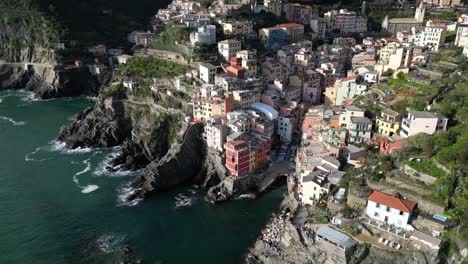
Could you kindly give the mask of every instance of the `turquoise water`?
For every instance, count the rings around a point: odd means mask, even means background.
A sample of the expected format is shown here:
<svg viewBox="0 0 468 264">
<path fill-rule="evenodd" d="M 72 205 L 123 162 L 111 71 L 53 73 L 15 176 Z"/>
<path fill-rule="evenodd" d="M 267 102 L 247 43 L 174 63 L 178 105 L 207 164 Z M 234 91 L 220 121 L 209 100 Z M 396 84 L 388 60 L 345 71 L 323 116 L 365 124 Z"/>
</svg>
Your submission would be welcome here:
<svg viewBox="0 0 468 264">
<path fill-rule="evenodd" d="M 210 205 L 203 200 L 203 191 L 193 186 L 182 187 L 176 190 L 159 194 L 134 206 L 126 206 L 118 199 L 127 191 L 125 187 L 134 176 L 102 173 L 101 169 L 112 150 L 82 150 L 69 153 L 63 150 L 60 144 L 53 141 L 62 126 L 69 122 L 75 113 L 94 103 L 82 98 L 41 101 L 30 101 L 30 94 L 23 92 L 0 92 L 0 263 L 118 263 L 121 245 L 130 245 L 134 250 L 134 257 L 149 263 L 240 263 L 271 213 L 280 203 L 284 190 L 277 190 L 254 200 L 242 199 L 218 205 Z M 191 206 L 177 207 L 177 199 L 183 196 L 186 201 L 191 201 Z"/>
</svg>

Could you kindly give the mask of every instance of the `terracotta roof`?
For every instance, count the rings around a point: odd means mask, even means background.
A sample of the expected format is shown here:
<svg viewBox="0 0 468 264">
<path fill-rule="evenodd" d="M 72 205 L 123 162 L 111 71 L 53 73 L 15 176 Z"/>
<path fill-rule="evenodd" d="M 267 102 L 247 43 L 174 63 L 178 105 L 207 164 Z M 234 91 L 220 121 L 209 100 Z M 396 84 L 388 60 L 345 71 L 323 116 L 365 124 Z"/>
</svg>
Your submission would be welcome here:
<svg viewBox="0 0 468 264">
<path fill-rule="evenodd" d="M 378 191 L 374 191 L 369 195 L 368 200 L 384 205 L 388 206 L 395 209 L 409 213 L 411 213 L 415 207 L 416 203 L 409 200 L 404 199 L 400 198 L 400 196 L 397 192 L 393 192 L 392 195 L 386 194 Z"/>
<path fill-rule="evenodd" d="M 279 24 L 275 27 L 280 28 L 291 28 L 300 27 L 304 27 L 304 25 L 296 23 L 285 23 L 283 24 Z"/>
</svg>

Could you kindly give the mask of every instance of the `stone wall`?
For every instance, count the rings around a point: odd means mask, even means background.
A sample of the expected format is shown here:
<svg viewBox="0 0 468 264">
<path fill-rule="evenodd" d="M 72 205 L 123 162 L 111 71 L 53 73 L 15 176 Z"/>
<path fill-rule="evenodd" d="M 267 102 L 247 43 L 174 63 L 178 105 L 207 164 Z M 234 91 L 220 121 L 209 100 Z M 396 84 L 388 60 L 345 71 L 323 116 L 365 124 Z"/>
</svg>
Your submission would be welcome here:
<svg viewBox="0 0 468 264">
<path fill-rule="evenodd" d="M 444 225 L 441 224 L 434 221 L 432 221 L 424 217 L 420 216 L 419 216 L 412 220 L 412 224 L 416 229 L 430 233 L 434 230 L 441 232 L 444 230 Z"/>
<path fill-rule="evenodd" d="M 402 171 L 410 177 L 421 181 L 427 184 L 431 184 L 435 182 L 437 179 L 437 178 L 420 172 L 412 168 L 408 165 L 404 165 L 402 168 Z"/>
<path fill-rule="evenodd" d="M 167 60 L 181 64 L 188 64 L 191 63 L 187 60 L 186 59 L 183 54 L 175 52 L 168 51 L 162 50 L 148 49 L 147 51 L 148 55 L 153 56 L 157 58 Z"/>
<path fill-rule="evenodd" d="M 352 208 L 356 210 L 362 210 L 366 207 L 367 203 L 367 198 L 364 198 L 352 193 L 353 192 L 348 192 L 347 201 L 347 205 Z"/>
<path fill-rule="evenodd" d="M 387 183 L 394 185 L 399 188 L 410 190 L 415 192 L 421 195 L 429 195 L 433 192 L 431 190 L 425 189 L 421 187 L 414 183 L 409 182 L 405 182 L 404 179 L 403 179 L 396 177 L 387 177 L 386 180 Z"/>
</svg>

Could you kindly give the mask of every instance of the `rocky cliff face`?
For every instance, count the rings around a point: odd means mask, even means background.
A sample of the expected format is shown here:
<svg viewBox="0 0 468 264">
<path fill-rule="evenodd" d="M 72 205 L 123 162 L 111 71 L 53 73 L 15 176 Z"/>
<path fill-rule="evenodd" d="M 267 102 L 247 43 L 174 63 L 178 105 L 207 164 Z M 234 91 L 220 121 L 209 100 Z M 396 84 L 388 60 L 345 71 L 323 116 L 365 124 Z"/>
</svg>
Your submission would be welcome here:
<svg viewBox="0 0 468 264">
<path fill-rule="evenodd" d="M 136 199 L 143 198 L 149 194 L 159 191 L 168 189 L 184 183 L 193 182 L 201 183 L 205 176 L 200 174 L 206 155 L 206 147 L 202 138 L 203 126 L 200 124 L 193 124 L 186 131 L 181 143 L 174 146 L 160 159 L 151 162 L 141 173 L 132 186 L 138 190 L 130 199 Z"/>
<path fill-rule="evenodd" d="M 82 148 L 86 147 L 105 148 L 120 146 L 120 152 L 113 160 L 108 168 L 110 170 L 141 170 L 132 186 L 137 190 L 129 199 L 138 199 L 143 198 L 153 193 L 173 187 L 180 184 L 192 182 L 208 187 L 219 183 L 226 173 L 219 156 L 208 153 L 205 143 L 202 137 L 203 124 L 187 124 L 180 114 L 166 111 L 149 98 L 116 98 L 110 97 L 105 99 L 99 99 L 94 108 L 87 109 L 78 114 L 73 122 L 61 130 L 57 140 L 65 142 L 68 148 Z"/>
<path fill-rule="evenodd" d="M 117 146 L 121 144 L 131 136 L 132 126 L 130 117 L 125 108 L 123 101 L 118 99 L 108 98 L 106 99 L 101 99 L 96 103 L 95 107 L 86 109 L 78 114 L 73 122 L 61 130 L 58 137 L 59 141 L 65 142 L 67 147 L 72 148 L 83 148 L 87 147 L 98 148 L 105 148 Z"/>
<path fill-rule="evenodd" d="M 84 94 L 96 94 L 101 80 L 93 76 L 87 68 L 65 67 L 59 62 L 56 49 L 60 38 L 57 28 L 59 24 L 36 8 L 28 1 L 10 1 L 6 3 L 0 3 L 1 16 L 0 23 L 0 90 L 7 89 L 25 89 L 35 92 L 38 97 L 46 99 L 54 97 L 74 96 Z"/>
</svg>

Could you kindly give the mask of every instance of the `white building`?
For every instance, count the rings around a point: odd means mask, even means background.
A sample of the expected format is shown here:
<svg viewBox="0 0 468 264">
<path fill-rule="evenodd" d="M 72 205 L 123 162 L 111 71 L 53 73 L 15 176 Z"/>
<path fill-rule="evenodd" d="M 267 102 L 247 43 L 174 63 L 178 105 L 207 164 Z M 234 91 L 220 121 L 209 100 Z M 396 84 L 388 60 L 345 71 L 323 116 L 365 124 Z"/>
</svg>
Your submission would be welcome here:
<svg viewBox="0 0 468 264">
<path fill-rule="evenodd" d="M 427 47 L 432 51 L 438 51 L 439 48 L 445 41 L 447 30 L 445 26 L 428 26 L 417 32 L 413 35 L 413 43 L 418 46 L 422 46 Z"/>
<path fill-rule="evenodd" d="M 349 127 L 349 132 L 348 143 L 363 143 L 370 140 L 372 132 L 372 121 L 365 117 L 351 117 L 351 119 Z"/>
<path fill-rule="evenodd" d="M 323 39 L 326 37 L 327 27 L 328 26 L 327 22 L 324 18 L 318 17 L 312 17 L 309 24 L 310 27 L 313 32 L 312 35 L 314 40 L 315 39 Z"/>
<path fill-rule="evenodd" d="M 223 147 L 226 139 L 227 133 L 227 126 L 222 124 L 216 124 L 209 122 L 208 122 L 205 127 L 205 132 L 207 145 L 208 147 L 216 150 L 221 152 L 223 151 Z"/>
<path fill-rule="evenodd" d="M 320 171 L 315 171 L 307 175 L 302 177 L 302 203 L 312 205 L 319 201 L 323 195 L 329 193 L 331 185 L 328 182 L 325 176 L 321 175 Z"/>
<path fill-rule="evenodd" d="M 198 27 L 197 31 L 191 33 L 190 36 L 190 41 L 192 45 L 203 44 L 208 45 L 212 45 L 216 43 L 216 27 L 213 25 L 208 25 L 204 26 Z"/>
<path fill-rule="evenodd" d="M 208 63 L 199 63 L 199 77 L 206 83 L 214 84 L 216 72 L 216 67 Z"/>
<path fill-rule="evenodd" d="M 225 61 L 229 61 L 231 57 L 235 57 L 237 52 L 241 51 L 241 42 L 237 40 L 233 39 L 229 39 L 218 42 L 218 53 L 222 56 Z"/>
<path fill-rule="evenodd" d="M 293 131 L 294 127 L 293 122 L 293 117 L 289 116 L 280 116 L 278 119 L 278 132 L 277 132 L 280 137 L 281 142 L 290 143 L 292 139 Z"/>
<path fill-rule="evenodd" d="M 464 24 L 459 24 L 458 27 L 456 36 L 455 41 L 455 45 L 460 47 L 464 47 L 468 46 L 468 23 L 462 23 Z"/>
<path fill-rule="evenodd" d="M 125 64 L 134 56 L 123 54 L 125 55 L 121 55 L 117 56 L 117 60 L 119 65 L 121 64 Z"/>
<path fill-rule="evenodd" d="M 365 111 L 357 107 L 351 105 L 345 107 L 340 114 L 340 117 L 339 122 L 340 126 L 349 129 L 351 122 L 351 117 L 364 117 Z"/>
<path fill-rule="evenodd" d="M 407 116 L 404 120 L 403 118 L 400 132 L 400 136 L 407 137 L 415 135 L 420 133 L 433 134 L 438 130 L 442 130 L 445 131 L 448 123 L 448 118 L 442 115 L 430 112 L 418 111 L 410 111 Z"/>
<path fill-rule="evenodd" d="M 256 50 L 243 50 L 236 53 L 236 57 L 242 59 L 241 64 L 242 67 L 248 72 L 252 74 L 256 75 L 258 71 L 258 67 L 257 52 Z"/>
<path fill-rule="evenodd" d="M 324 16 L 330 26 L 330 30 L 338 30 L 342 33 L 358 33 L 367 31 L 367 20 L 365 17 L 359 16 L 355 12 L 346 10 L 347 9 L 342 9 L 338 11 L 336 10 L 330 11 L 324 14 Z"/>
<path fill-rule="evenodd" d="M 264 4 L 268 11 L 276 15 L 277 16 L 281 16 L 282 14 L 282 9 L 283 1 L 281 0 L 264 0 Z"/>
<path fill-rule="evenodd" d="M 366 215 L 370 218 L 374 220 L 398 227 L 407 230 L 412 230 L 412 226 L 407 224 L 416 206 L 416 203 L 406 199 L 403 199 L 399 194 L 395 192 L 391 195 L 376 191 L 373 191 L 368 198 L 368 201 L 366 209 Z"/>
</svg>

